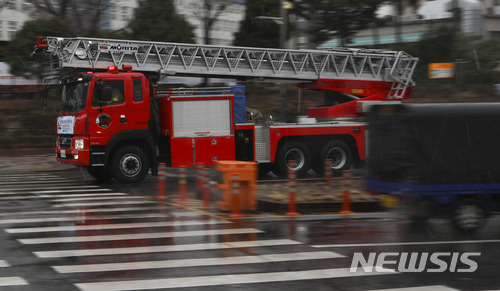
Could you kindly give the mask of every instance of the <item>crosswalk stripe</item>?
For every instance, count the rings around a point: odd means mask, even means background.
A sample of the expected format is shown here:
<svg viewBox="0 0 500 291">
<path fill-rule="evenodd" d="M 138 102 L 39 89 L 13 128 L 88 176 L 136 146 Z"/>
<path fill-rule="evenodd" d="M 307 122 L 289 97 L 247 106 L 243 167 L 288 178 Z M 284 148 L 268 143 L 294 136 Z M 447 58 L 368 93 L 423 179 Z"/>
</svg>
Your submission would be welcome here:
<svg viewBox="0 0 500 291">
<path fill-rule="evenodd" d="M 159 209 L 157 205 L 153 205 L 149 206 L 124 207 L 104 208 L 100 208 L 78 209 L 64 209 L 31 211 L 7 212 L 0 212 L 0 216 L 29 215 L 34 215 L 57 214 L 80 213 L 107 212 L 113 212 L 134 211 L 155 210 Z M 175 216 L 181 215 L 180 213 Z M 111 205 L 117 205 L 115 203 Z"/>
<path fill-rule="evenodd" d="M 93 192 L 98 192 L 113 191 L 112 189 L 104 188 L 98 188 L 96 189 L 71 189 L 47 190 L 33 191 L 30 193 L 37 194 L 45 194 L 64 193 L 84 192 L 86 192 L 84 193 Z"/>
<path fill-rule="evenodd" d="M 30 175 L 29 177 L 20 175 L 13 175 L 9 176 L 0 178 L 1 179 L 6 180 L 1 182 L 17 180 L 26 181 L 36 180 L 43 179 L 67 179 L 62 177 L 54 175 Z"/>
<path fill-rule="evenodd" d="M 46 179 L 39 181 L 22 181 L 23 186 L 24 185 L 29 184 L 49 184 L 49 183 L 53 184 L 54 182 L 66 184 L 64 183 L 74 183 L 74 181 L 69 180 L 62 178 L 60 179 Z M 15 185 L 21 183 L 18 181 L 14 181 L 10 182 L 2 182 L 3 185 Z"/>
<path fill-rule="evenodd" d="M 58 197 L 57 198 L 52 200 L 47 200 L 55 203 L 59 202 L 64 203 L 68 202 L 83 201 L 90 201 L 111 200 L 118 200 L 127 199 L 134 200 L 139 199 L 143 200 L 146 198 L 137 196 L 132 196 L 125 194 L 117 192 L 118 193 L 109 193 L 110 195 L 103 194 L 105 195 L 98 197 L 66 197 L 62 196 Z"/>
<path fill-rule="evenodd" d="M 253 228 L 238 228 L 234 229 L 221 229 L 207 230 L 185 231 L 164 232 L 146 233 L 126 234 L 106 235 L 84 236 L 62 237 L 35 238 L 25 239 L 18 239 L 17 241 L 23 244 L 43 244 L 62 243 L 85 242 L 107 241 L 124 240 L 151 239 L 173 237 L 171 238 L 198 236 L 224 235 L 227 234 L 239 234 L 262 233 L 263 231 Z"/>
<path fill-rule="evenodd" d="M 320 269 L 301 271 L 272 272 L 266 273 L 238 274 L 211 276 L 185 277 L 177 278 L 152 279 L 106 282 L 79 283 L 75 284 L 81 291 L 93 290 L 107 291 L 118 290 L 140 290 L 163 289 L 190 287 L 215 286 L 222 285 L 261 283 L 305 280 L 326 279 L 363 276 L 372 276 L 392 274 L 398 273 L 380 273 L 350 272 L 350 268 L 334 268 L 332 269 Z"/>
<path fill-rule="evenodd" d="M 13 192 L 22 191 L 31 191 L 36 190 L 43 191 L 45 191 L 40 189 L 53 189 L 49 191 L 60 191 L 58 190 L 65 189 L 73 189 L 77 187 L 82 190 L 80 191 L 85 191 L 88 189 L 94 189 L 96 188 L 103 189 L 98 186 L 92 185 L 84 185 L 62 186 L 57 186 L 51 185 L 53 186 L 46 186 L 48 187 L 41 186 L 37 186 L 20 188 L 3 188 L 1 192 L 0 190 L 0 195 L 5 195 L 5 194 L 9 195 Z M 110 189 L 106 189 L 104 190 L 108 190 Z M 35 191 L 33 192 L 37 192 L 39 191 Z"/>
<path fill-rule="evenodd" d="M 26 175 L 24 174 L 0 174 L 0 178 L 19 177 L 26 177 Z M 30 173 L 30 177 L 32 176 L 36 177 L 37 176 L 53 176 L 55 175 L 44 173 Z"/>
<path fill-rule="evenodd" d="M 294 240 L 284 239 L 278 239 L 274 240 L 260 240 L 231 242 L 207 243 L 173 245 L 150 246 L 144 247 L 107 248 L 95 249 L 77 249 L 69 250 L 47 251 L 37 251 L 33 252 L 38 258 L 55 258 L 76 257 L 89 256 L 110 255 L 150 253 L 175 252 L 206 250 L 228 249 L 239 248 L 263 247 L 268 246 L 298 245 L 303 243 Z"/>
<path fill-rule="evenodd" d="M 83 221 L 96 220 L 111 220 L 120 219 L 143 218 L 153 218 L 166 217 L 166 215 L 158 213 L 144 213 L 139 215 L 135 214 L 131 214 L 96 216 L 78 216 L 78 214 L 72 216 L 50 217 L 25 218 L 15 219 L 0 219 L 0 224 L 15 224 L 34 223 L 55 222 L 74 221 L 78 221 L 85 220 Z M 191 217 L 199 214 L 192 213 Z"/>
<path fill-rule="evenodd" d="M 29 284 L 24 278 L 15 276 L 11 276 L 13 277 L 0 277 L 0 286 L 12 286 L 29 285 Z"/>
<path fill-rule="evenodd" d="M 65 201 L 71 201 L 68 199 L 83 199 L 86 197 L 90 197 L 93 199 L 100 199 L 100 197 L 104 197 L 113 196 L 123 196 L 132 197 L 127 195 L 129 194 L 118 192 L 104 192 L 104 193 L 74 194 L 65 195 L 57 194 L 46 194 L 33 196 L 32 194 L 18 195 L 12 196 L 0 197 L 0 200 L 14 200 L 29 199 L 36 198 L 40 199 L 47 198 L 52 198 L 65 199 Z M 107 198 L 110 199 L 112 198 Z"/>
<path fill-rule="evenodd" d="M 44 227 L 22 228 L 17 228 L 3 229 L 8 233 L 31 233 L 44 232 L 67 231 L 95 230 L 123 229 L 134 228 L 166 227 L 171 226 L 175 227 L 180 226 L 212 225 L 218 224 L 231 223 L 228 221 L 211 219 L 207 221 L 196 220 L 184 221 L 170 221 L 150 222 L 128 223 L 113 223 L 109 224 L 89 225 L 70 225 L 66 226 Z"/>
<path fill-rule="evenodd" d="M 117 205 L 117 202 L 88 202 L 86 203 L 72 203 L 58 204 L 51 206 L 56 208 L 65 207 L 89 207 L 96 206 L 113 205 Z M 129 201 L 121 201 L 120 200 L 119 205 L 130 204 L 148 204 L 155 203 L 157 202 L 143 199 L 145 200 Z"/>
<path fill-rule="evenodd" d="M 277 254 L 227 257 L 192 259 L 149 261 L 136 262 L 116 263 L 90 264 L 82 265 L 52 266 L 53 269 L 60 273 L 100 272 L 109 271 L 121 271 L 128 270 L 151 269 L 172 268 L 185 267 L 218 266 L 238 264 L 248 264 L 269 263 L 295 261 L 343 258 L 344 256 L 337 253 L 326 251 L 320 252 L 304 252 Z"/>
<path fill-rule="evenodd" d="M 10 264 L 5 260 L 0 260 L 0 267 L 10 267 Z"/>
</svg>

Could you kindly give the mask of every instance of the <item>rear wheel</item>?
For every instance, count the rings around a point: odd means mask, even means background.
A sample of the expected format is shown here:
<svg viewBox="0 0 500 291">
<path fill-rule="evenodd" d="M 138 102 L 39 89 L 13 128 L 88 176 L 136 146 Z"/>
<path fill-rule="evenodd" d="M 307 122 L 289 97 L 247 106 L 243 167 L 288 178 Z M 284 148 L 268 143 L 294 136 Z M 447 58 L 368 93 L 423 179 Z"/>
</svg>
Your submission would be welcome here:
<svg viewBox="0 0 500 291">
<path fill-rule="evenodd" d="M 109 182 L 112 178 L 108 168 L 106 167 L 96 167 L 88 166 L 90 167 L 86 167 L 86 169 L 89 174 L 90 175 L 97 180 L 101 182 Z"/>
<path fill-rule="evenodd" d="M 273 171 L 277 175 L 281 177 L 286 177 L 288 173 L 288 170 L 292 169 L 296 171 L 297 176 L 301 176 L 305 175 L 310 168 L 311 162 L 311 156 L 309 151 L 307 147 L 300 142 L 288 142 L 278 150 L 275 163 L 277 165 Z M 292 161 L 291 160 L 295 161 L 295 165 L 289 165 L 288 161 Z"/>
<path fill-rule="evenodd" d="M 317 174 L 321 176 L 324 174 L 325 162 L 326 159 L 331 159 L 332 161 L 331 168 L 334 174 L 340 175 L 344 169 L 350 169 L 352 166 L 352 162 L 353 158 L 351 149 L 343 141 L 333 140 L 325 144 L 321 149 L 318 160 L 316 158 L 314 169 Z"/>
<path fill-rule="evenodd" d="M 480 206 L 476 200 L 472 199 L 465 199 L 458 202 L 455 206 L 452 213 L 452 220 L 455 227 L 460 230 L 466 232 L 472 232 L 476 230 L 483 224 L 486 217 L 486 211 Z"/>
<path fill-rule="evenodd" d="M 124 146 L 117 151 L 114 156 L 112 160 L 112 170 L 113 176 L 117 182 L 124 183 L 134 183 L 142 181 L 147 174 L 149 169 L 149 162 L 145 153 L 140 147 L 136 146 Z"/>
</svg>

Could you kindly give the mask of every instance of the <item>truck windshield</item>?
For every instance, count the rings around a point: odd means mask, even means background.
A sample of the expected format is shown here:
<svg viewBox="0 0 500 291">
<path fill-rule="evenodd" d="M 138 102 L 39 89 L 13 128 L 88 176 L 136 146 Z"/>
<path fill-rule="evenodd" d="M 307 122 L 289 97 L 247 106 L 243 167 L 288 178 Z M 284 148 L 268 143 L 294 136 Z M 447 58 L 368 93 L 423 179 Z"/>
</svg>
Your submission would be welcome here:
<svg viewBox="0 0 500 291">
<path fill-rule="evenodd" d="M 62 108 L 61 108 L 63 112 L 78 112 L 84 109 L 86 105 L 88 92 L 89 84 L 88 82 L 75 82 L 73 83 L 68 83 L 64 85 L 62 93 Z"/>
</svg>

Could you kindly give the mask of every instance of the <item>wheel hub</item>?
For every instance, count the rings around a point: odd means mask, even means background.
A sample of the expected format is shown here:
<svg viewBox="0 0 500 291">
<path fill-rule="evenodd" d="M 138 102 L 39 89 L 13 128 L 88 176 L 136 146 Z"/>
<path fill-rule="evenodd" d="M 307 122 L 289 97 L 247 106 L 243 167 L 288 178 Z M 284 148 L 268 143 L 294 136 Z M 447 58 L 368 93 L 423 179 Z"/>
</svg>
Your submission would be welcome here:
<svg viewBox="0 0 500 291">
<path fill-rule="evenodd" d="M 121 159 L 120 164 L 120 168 L 123 174 L 127 176 L 134 176 L 138 174 L 141 168 L 141 164 L 139 158 L 135 155 L 126 155 Z"/>
<path fill-rule="evenodd" d="M 286 153 L 285 158 L 287 162 L 288 168 L 288 169 L 292 170 L 296 170 L 296 171 L 300 169 L 304 166 L 305 162 L 305 156 L 303 152 L 297 149 L 291 149 Z M 294 161 L 295 163 L 296 164 L 292 164 L 287 161 Z"/>
<path fill-rule="evenodd" d="M 329 150 L 327 154 L 327 158 L 332 160 L 332 166 L 330 166 L 334 169 L 340 169 L 346 164 L 347 158 L 345 151 L 338 147 L 334 147 Z"/>
<path fill-rule="evenodd" d="M 457 209 L 455 216 L 458 223 L 461 228 L 466 229 L 471 229 L 477 227 L 481 222 L 482 218 L 481 209 L 475 205 L 463 205 Z"/>
</svg>

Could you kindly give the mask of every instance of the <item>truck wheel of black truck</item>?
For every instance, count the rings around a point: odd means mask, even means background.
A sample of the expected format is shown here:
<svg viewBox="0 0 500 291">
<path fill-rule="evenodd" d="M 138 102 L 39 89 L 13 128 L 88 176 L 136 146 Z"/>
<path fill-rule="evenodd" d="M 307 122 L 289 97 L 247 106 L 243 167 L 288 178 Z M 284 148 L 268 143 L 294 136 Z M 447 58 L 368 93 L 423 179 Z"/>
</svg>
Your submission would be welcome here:
<svg viewBox="0 0 500 291">
<path fill-rule="evenodd" d="M 452 221 L 454 225 L 457 229 L 461 231 L 470 233 L 475 231 L 482 226 L 486 218 L 486 212 L 484 208 L 479 204 L 477 200 L 473 199 L 460 199 L 454 206 L 452 212 Z"/>
<path fill-rule="evenodd" d="M 113 157 L 111 167 L 113 176 L 117 182 L 122 183 L 134 183 L 139 182 L 143 180 L 147 174 L 149 170 L 149 162 L 147 156 L 142 148 L 138 146 L 129 145 L 121 148 L 117 151 Z"/>
<path fill-rule="evenodd" d="M 293 168 L 296 172 L 298 177 L 305 175 L 310 168 L 311 164 L 311 156 L 310 152 L 306 146 L 302 143 L 297 141 L 292 141 L 285 144 L 279 149 L 276 155 L 275 166 L 273 172 L 280 177 L 287 177 L 288 171 L 293 166 L 288 165 L 288 161 L 293 160 L 297 163 Z"/>
<path fill-rule="evenodd" d="M 324 170 L 325 166 L 324 164 L 326 159 L 331 159 L 332 163 L 331 167 L 334 174 L 339 176 L 342 172 L 342 170 L 349 169 L 351 168 L 353 159 L 351 150 L 347 144 L 342 141 L 338 140 L 331 140 L 324 145 L 321 149 L 319 153 L 319 158 L 315 160 L 315 164 L 314 169 L 316 173 L 321 176 L 324 174 Z"/>
</svg>

